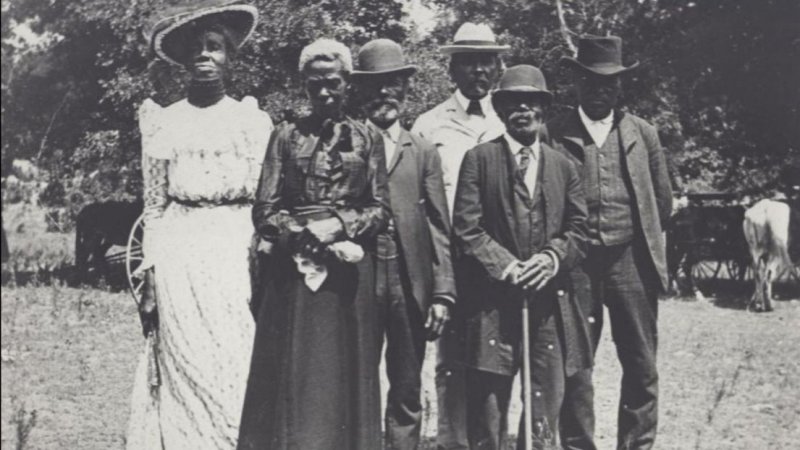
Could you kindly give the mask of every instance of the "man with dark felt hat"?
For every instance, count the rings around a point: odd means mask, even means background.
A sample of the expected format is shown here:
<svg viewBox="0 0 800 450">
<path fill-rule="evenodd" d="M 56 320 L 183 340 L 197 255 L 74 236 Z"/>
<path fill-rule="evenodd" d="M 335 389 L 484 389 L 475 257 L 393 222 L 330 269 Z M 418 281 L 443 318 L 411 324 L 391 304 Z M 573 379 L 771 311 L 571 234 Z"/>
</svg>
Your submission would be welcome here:
<svg viewBox="0 0 800 450">
<path fill-rule="evenodd" d="M 501 55 L 509 51 L 511 46 L 499 44 L 489 25 L 466 22 L 456 30 L 452 43 L 441 47 L 441 52 L 450 57 L 449 75 L 456 88 L 451 96 L 416 119 L 412 131 L 434 144 L 442 160 L 444 184 L 448 207 L 452 213 L 460 166 L 466 151 L 480 143 L 501 135 L 504 128 L 492 105 L 490 93 L 502 73 L 503 66 Z M 442 337 L 438 342 L 436 376 L 438 412 L 437 447 L 448 450 L 468 448 L 466 432 L 466 415 L 463 368 L 454 361 L 460 360 L 463 347 L 460 319 L 455 315 L 449 323 Z"/>
<path fill-rule="evenodd" d="M 545 110 L 552 98 L 540 69 L 529 65 L 519 65 L 507 69 L 492 96 L 494 107 L 505 126 L 504 134 L 467 152 L 461 167 L 453 217 L 455 245 L 462 254 L 459 311 L 465 321 L 465 356 L 461 362 L 466 368 L 467 426 L 470 449 L 500 449 L 506 434 L 506 420 L 514 378 L 521 365 L 523 345 L 521 310 L 523 302 L 528 302 L 531 310 L 529 348 L 532 368 L 529 380 L 532 386 L 532 413 L 537 446 L 554 444 L 553 432 L 557 431 L 565 378 L 591 366 L 591 345 L 579 304 L 571 291 L 569 273 L 582 259 L 585 251 L 586 209 L 579 172 L 567 157 L 540 140 Z"/>
<path fill-rule="evenodd" d="M 573 69 L 578 105 L 576 109 L 548 123 L 548 130 L 553 146 L 563 151 L 582 171 L 588 209 L 589 246 L 586 260 L 572 275 L 596 349 L 603 323 L 603 304 L 608 308 L 612 331 L 623 373 L 618 422 L 618 448 L 633 449 L 651 448 L 656 434 L 658 386 L 656 362 L 657 329 L 656 325 L 658 292 L 667 287 L 664 228 L 671 213 L 672 194 L 665 158 L 655 127 L 637 116 L 620 110 L 617 103 L 621 92 L 621 76 L 634 69 L 638 63 L 626 66 L 622 63 L 622 40 L 616 36 L 600 37 L 587 36 L 579 40 L 577 58 L 563 58 L 563 63 Z M 594 449 L 593 436 L 594 427 L 592 370 L 588 369 L 568 378 L 560 431 L 563 447 L 571 449 Z"/>
<path fill-rule="evenodd" d="M 427 341 L 437 339 L 449 317 L 456 295 L 450 252 L 450 219 L 444 191 L 440 158 L 434 146 L 419 136 L 403 129 L 399 121 L 409 86 L 409 78 L 416 73 L 416 67 L 405 63 L 401 46 L 388 39 L 376 39 L 365 44 L 358 53 L 358 69 L 351 74 L 357 97 L 369 121 L 379 129 L 384 142 L 389 180 L 390 202 L 393 214 L 388 231 L 378 236 L 377 295 L 380 314 L 380 341 L 386 340 L 386 370 L 390 385 L 385 416 L 386 446 L 390 449 L 415 449 L 419 446 L 422 414 L 421 391 L 421 371 Z"/>
</svg>

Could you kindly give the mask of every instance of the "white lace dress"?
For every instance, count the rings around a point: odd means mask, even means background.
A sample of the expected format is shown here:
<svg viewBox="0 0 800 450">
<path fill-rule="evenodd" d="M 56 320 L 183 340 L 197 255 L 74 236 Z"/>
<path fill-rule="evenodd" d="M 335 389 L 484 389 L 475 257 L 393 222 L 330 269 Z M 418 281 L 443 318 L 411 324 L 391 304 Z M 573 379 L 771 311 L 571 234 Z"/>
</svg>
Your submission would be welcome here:
<svg viewBox="0 0 800 450">
<path fill-rule="evenodd" d="M 127 441 L 128 449 L 235 449 L 253 342 L 254 322 L 248 305 L 251 295 L 250 260 L 254 231 L 251 219 L 251 205 L 272 126 L 270 118 L 251 97 L 239 101 L 226 97 L 208 108 L 198 108 L 183 100 L 163 109 L 148 99 L 139 109 L 139 120 L 142 137 L 145 210 L 144 264 L 154 266 L 158 309 L 160 321 L 156 346 L 147 346 L 136 375 Z M 148 375 L 148 360 L 157 362 L 160 385 L 153 387 L 152 364 Z"/>
</svg>

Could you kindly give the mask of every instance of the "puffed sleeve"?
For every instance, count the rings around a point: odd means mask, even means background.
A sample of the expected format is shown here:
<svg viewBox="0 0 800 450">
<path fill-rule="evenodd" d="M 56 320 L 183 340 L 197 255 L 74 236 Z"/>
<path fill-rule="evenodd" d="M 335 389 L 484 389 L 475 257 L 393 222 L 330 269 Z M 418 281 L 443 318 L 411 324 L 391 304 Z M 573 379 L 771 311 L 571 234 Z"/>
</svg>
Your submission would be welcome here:
<svg viewBox="0 0 800 450">
<path fill-rule="evenodd" d="M 254 97 L 249 96 L 242 98 L 241 102 L 244 114 L 241 115 L 247 122 L 245 133 L 246 144 L 248 149 L 247 159 L 249 166 L 249 173 L 247 181 L 247 192 L 254 193 L 258 185 L 263 163 L 265 159 L 265 155 L 270 137 L 274 129 L 273 123 L 270 117 L 266 112 L 259 109 L 257 101 Z"/>
<path fill-rule="evenodd" d="M 154 244 L 159 222 L 168 202 L 167 197 L 168 186 L 167 171 L 171 151 L 159 136 L 160 132 L 162 108 L 148 98 L 139 109 L 138 114 L 142 146 L 142 165 L 144 210 L 143 208 L 144 226 L 143 249 L 144 260 L 139 270 L 149 269 L 153 266 L 153 254 L 155 250 Z"/>
</svg>

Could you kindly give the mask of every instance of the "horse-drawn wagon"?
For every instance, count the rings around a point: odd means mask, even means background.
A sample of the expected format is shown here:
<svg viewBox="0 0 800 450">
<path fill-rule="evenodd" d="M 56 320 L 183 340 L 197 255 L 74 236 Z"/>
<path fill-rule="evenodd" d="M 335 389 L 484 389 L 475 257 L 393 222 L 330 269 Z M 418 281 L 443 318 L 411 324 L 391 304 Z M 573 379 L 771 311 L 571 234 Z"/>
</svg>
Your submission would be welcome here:
<svg viewBox="0 0 800 450">
<path fill-rule="evenodd" d="M 745 279 L 750 263 L 750 257 L 742 226 L 744 215 L 746 209 L 740 200 L 740 195 L 735 193 L 715 192 L 711 193 L 694 193 L 686 195 L 688 204 L 676 212 L 671 219 L 667 232 L 667 250 L 668 268 L 671 280 L 682 291 L 697 291 L 696 282 L 700 280 L 713 280 L 724 279 L 740 281 Z"/>
</svg>

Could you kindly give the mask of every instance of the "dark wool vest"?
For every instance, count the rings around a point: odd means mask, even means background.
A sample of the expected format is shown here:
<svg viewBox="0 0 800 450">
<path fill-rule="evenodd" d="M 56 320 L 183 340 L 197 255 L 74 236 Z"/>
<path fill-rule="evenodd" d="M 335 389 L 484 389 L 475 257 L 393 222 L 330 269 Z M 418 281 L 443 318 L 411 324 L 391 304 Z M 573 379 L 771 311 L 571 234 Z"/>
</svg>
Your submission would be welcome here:
<svg viewBox="0 0 800 450">
<path fill-rule="evenodd" d="M 631 242 L 634 234 L 632 199 L 634 198 L 631 187 L 624 169 L 624 150 L 622 149 L 618 124 L 615 123 L 604 143 L 600 149 L 587 134 L 589 144 L 585 148 L 584 176 L 585 182 L 585 194 L 587 203 L 589 236 L 592 244 L 615 245 Z"/>
<path fill-rule="evenodd" d="M 522 260 L 528 259 L 534 254 L 540 251 L 545 244 L 545 217 L 544 202 L 541 184 L 543 173 L 543 165 L 539 154 L 540 159 L 537 169 L 538 173 L 532 199 L 527 195 L 523 195 L 522 192 L 528 193 L 528 188 L 525 184 L 522 174 L 517 171 L 514 178 L 514 187 L 513 191 L 516 225 L 516 232 L 520 253 L 518 257 Z"/>
<path fill-rule="evenodd" d="M 527 195 L 528 189 L 524 182 L 523 178 L 518 172 L 515 178 L 515 185 L 513 190 L 516 228 L 516 235 L 520 253 L 518 257 L 522 260 L 526 260 L 542 250 L 547 243 L 546 234 L 546 217 L 544 196 L 542 188 L 543 172 L 543 166 L 540 153 L 540 160 L 537 168 L 538 172 L 536 183 L 532 197 Z M 540 320 L 549 317 L 557 311 L 557 302 L 555 296 L 544 302 L 545 296 L 534 303 L 535 316 Z M 531 291 L 529 295 L 537 296 L 535 292 Z"/>
</svg>

